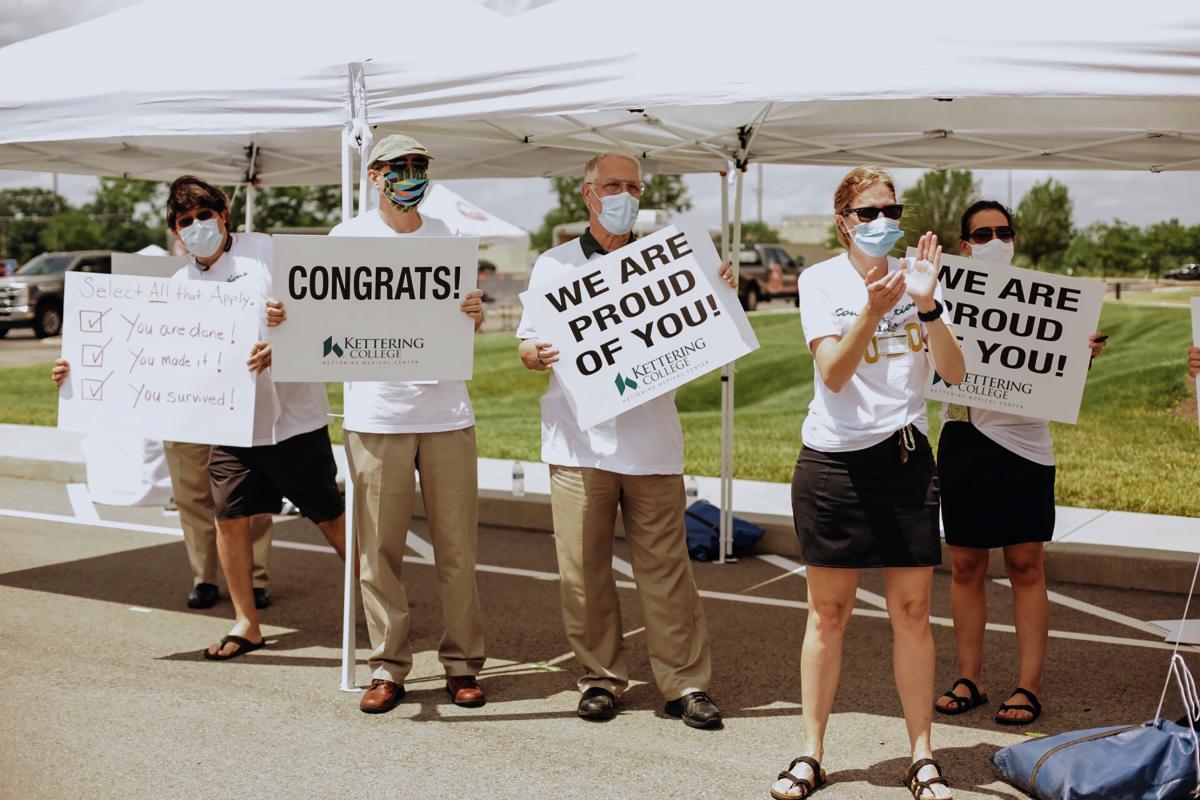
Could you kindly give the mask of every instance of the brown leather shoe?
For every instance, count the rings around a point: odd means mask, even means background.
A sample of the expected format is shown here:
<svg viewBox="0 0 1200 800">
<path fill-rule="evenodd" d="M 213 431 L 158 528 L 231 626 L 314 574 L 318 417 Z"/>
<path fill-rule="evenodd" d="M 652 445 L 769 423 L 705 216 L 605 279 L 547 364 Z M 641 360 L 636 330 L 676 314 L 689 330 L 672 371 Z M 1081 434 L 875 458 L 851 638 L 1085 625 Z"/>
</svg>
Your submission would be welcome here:
<svg viewBox="0 0 1200 800">
<path fill-rule="evenodd" d="M 365 713 L 385 713 L 391 710 L 402 701 L 406 693 L 404 686 L 391 681 L 380 679 L 373 679 L 369 687 L 364 693 L 360 702 L 360 710 Z"/>
<path fill-rule="evenodd" d="M 473 676 L 447 676 L 446 692 L 450 695 L 455 705 L 471 708 L 483 706 L 487 701 L 484 692 L 477 681 Z"/>
</svg>

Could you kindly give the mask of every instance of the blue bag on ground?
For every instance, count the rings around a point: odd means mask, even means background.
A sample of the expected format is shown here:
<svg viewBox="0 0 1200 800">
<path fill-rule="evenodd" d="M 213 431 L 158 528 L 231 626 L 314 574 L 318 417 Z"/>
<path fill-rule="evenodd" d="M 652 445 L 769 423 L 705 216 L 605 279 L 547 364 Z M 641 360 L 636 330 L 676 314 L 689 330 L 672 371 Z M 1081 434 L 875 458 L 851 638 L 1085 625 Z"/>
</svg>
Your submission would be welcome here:
<svg viewBox="0 0 1200 800">
<path fill-rule="evenodd" d="M 1008 782 L 1040 800 L 1172 800 L 1192 797 L 1197 781 L 1195 736 L 1189 728 L 1167 720 L 1139 724 L 1104 727 L 1035 739 L 1002 749 L 994 755 L 993 761 Z"/>
<path fill-rule="evenodd" d="M 689 555 L 695 561 L 714 561 L 720 557 L 719 532 L 720 509 L 704 500 L 698 500 L 686 509 L 685 516 L 686 538 Z M 734 516 L 732 524 L 733 554 L 737 556 L 749 553 L 765 533 L 763 528 Z"/>
</svg>

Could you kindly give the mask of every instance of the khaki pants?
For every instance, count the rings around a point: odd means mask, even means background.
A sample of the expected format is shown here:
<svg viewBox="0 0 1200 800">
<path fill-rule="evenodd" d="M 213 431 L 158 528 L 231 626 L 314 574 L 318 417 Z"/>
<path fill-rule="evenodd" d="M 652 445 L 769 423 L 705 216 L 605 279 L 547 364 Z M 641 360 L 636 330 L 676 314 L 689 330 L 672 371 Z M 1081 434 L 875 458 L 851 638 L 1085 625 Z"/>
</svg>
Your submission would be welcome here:
<svg viewBox="0 0 1200 800">
<path fill-rule="evenodd" d="M 553 521 L 561 583 L 561 599 L 567 638 L 586 674 L 578 681 L 581 692 L 597 686 L 619 695 L 629 684 L 629 670 L 625 659 L 619 599 L 612 568 L 615 519 L 620 507 L 645 624 L 647 645 L 656 682 L 665 699 L 673 700 L 693 691 L 708 691 L 711 679 L 711 662 L 706 621 L 690 565 L 684 531 L 685 490 L 682 475 L 626 475 L 590 468 L 550 466 Z"/>
<path fill-rule="evenodd" d="M 421 491 L 431 534 L 445 629 L 439 646 L 439 659 L 449 676 L 475 676 L 485 661 L 483 625 L 475 574 L 477 552 L 478 492 L 475 428 L 412 435 L 345 432 L 346 453 L 354 487 L 354 529 L 360 552 L 360 585 L 372 650 L 369 661 L 374 677 L 402 684 L 412 667 L 412 652 L 409 640 L 411 623 L 406 592 L 400 577 L 415 500 L 415 475 L 419 470 Z"/>
<path fill-rule="evenodd" d="M 175 503 L 178 508 L 194 584 L 207 583 L 216 585 L 219 562 L 217 550 L 214 505 L 208 467 L 211 445 L 177 442 L 163 442 Z M 272 528 L 272 520 L 268 514 L 251 517 L 251 529 L 254 567 L 252 584 L 256 588 L 265 588 L 268 583 L 268 567 Z"/>
</svg>

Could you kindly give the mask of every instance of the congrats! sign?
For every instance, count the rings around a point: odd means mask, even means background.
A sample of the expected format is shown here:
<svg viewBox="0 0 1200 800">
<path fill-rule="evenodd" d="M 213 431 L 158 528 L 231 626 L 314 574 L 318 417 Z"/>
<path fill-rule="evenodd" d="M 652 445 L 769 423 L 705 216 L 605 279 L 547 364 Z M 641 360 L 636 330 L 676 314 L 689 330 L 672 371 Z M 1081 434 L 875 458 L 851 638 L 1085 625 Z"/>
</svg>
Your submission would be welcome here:
<svg viewBox="0 0 1200 800">
<path fill-rule="evenodd" d="M 720 260 L 707 233 L 681 232 L 672 226 L 580 267 L 560 280 L 530 288 L 520 298 L 542 340 L 560 350 L 560 361 L 553 366 L 571 401 L 581 428 L 590 428 L 674 389 L 757 348 L 759 344 L 731 288 L 718 278 Z"/>
<path fill-rule="evenodd" d="M 288 321 L 271 330 L 274 381 L 409 380 L 463 380 L 472 377 L 474 322 L 459 309 L 462 301 L 476 287 L 478 239 L 463 237 L 354 237 L 276 236 L 272 294 L 284 303 Z"/>
<path fill-rule="evenodd" d="M 1074 423 L 1077 419 L 1090 361 L 1089 336 L 1097 329 L 1105 288 L 1100 281 L 1068 277 L 955 256 L 943 256 L 940 278 L 944 297 L 965 356 L 966 378 L 958 385 L 947 385 L 936 372 L 926 392 L 926 398 L 1042 419 Z"/>
</svg>

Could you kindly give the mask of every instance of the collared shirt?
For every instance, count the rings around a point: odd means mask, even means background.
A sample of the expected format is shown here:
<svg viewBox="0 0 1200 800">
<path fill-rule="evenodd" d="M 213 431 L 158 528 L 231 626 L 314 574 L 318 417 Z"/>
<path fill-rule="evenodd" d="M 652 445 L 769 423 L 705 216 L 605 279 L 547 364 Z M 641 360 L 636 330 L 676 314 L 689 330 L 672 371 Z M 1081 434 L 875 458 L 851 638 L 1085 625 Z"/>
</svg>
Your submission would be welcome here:
<svg viewBox="0 0 1200 800">
<path fill-rule="evenodd" d="M 609 251 L 605 250 L 594 237 L 588 226 L 579 239 L 579 244 L 586 259 L 590 259 L 597 255 L 607 255 Z M 627 244 L 636 240 L 636 235 L 631 232 Z"/>
<path fill-rule="evenodd" d="M 683 437 L 672 391 L 589 429 L 581 429 L 564 388 L 552 368 L 548 389 L 541 402 L 542 461 L 557 466 L 593 468 L 629 475 L 674 475 L 683 473 Z M 556 280 L 591 260 L 607 254 L 586 230 L 583 236 L 547 251 L 535 261 L 529 284 L 533 287 Z M 519 339 L 537 339 L 537 332 L 528 314 L 523 314 L 517 333 Z"/>
</svg>

